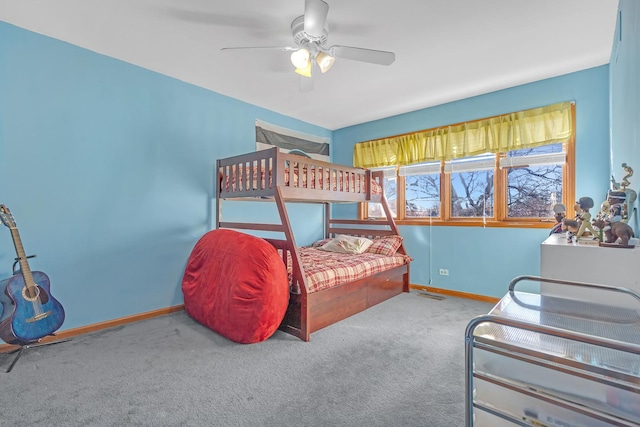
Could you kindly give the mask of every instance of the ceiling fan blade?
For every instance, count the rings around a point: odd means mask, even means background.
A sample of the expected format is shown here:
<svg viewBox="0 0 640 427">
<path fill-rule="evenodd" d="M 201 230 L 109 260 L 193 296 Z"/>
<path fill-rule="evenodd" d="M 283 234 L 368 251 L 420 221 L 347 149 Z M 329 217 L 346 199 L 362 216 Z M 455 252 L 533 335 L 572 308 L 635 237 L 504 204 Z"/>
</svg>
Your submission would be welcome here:
<svg viewBox="0 0 640 427">
<path fill-rule="evenodd" d="M 324 0 L 305 0 L 304 23 L 304 32 L 310 36 L 319 38 L 323 36 L 327 18 L 329 6 Z"/>
<path fill-rule="evenodd" d="M 391 65 L 395 60 L 395 53 L 391 52 L 354 47 L 336 45 L 331 47 L 329 51 L 332 56 L 339 58 L 348 59 L 365 62 L 382 65 Z"/>
<path fill-rule="evenodd" d="M 239 50 L 260 49 L 266 49 L 266 50 L 270 49 L 275 50 L 290 51 L 294 51 L 299 49 L 298 47 L 278 46 L 250 46 L 248 47 L 225 47 L 220 49 L 223 50 Z"/>
</svg>

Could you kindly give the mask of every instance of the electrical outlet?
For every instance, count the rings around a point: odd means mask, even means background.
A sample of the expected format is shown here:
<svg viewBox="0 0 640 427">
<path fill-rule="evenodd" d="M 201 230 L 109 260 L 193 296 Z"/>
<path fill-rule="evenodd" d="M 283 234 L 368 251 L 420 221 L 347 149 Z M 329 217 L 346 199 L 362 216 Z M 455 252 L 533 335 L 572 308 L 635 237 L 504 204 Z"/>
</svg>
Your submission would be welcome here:
<svg viewBox="0 0 640 427">
<path fill-rule="evenodd" d="M 439 274 L 444 276 L 448 276 L 449 275 L 449 271 L 446 269 L 439 269 Z"/>
</svg>

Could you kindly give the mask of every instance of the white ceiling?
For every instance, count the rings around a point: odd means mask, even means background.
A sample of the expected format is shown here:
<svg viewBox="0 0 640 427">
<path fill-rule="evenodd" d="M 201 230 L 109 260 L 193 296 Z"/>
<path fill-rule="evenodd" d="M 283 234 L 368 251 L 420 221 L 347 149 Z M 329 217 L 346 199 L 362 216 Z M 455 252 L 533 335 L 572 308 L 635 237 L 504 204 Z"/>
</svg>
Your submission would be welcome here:
<svg viewBox="0 0 640 427">
<path fill-rule="evenodd" d="M 337 44 L 396 52 L 396 60 L 390 67 L 339 59 L 330 71 L 315 78 L 313 92 L 299 92 L 299 76 L 293 72 L 288 53 L 276 50 L 220 51 L 222 47 L 247 46 L 294 46 L 290 29 L 291 21 L 304 12 L 304 0 L 0 0 L 0 20 L 259 106 L 332 130 L 609 63 L 619 0 L 328 0 L 329 45 Z"/>
</svg>

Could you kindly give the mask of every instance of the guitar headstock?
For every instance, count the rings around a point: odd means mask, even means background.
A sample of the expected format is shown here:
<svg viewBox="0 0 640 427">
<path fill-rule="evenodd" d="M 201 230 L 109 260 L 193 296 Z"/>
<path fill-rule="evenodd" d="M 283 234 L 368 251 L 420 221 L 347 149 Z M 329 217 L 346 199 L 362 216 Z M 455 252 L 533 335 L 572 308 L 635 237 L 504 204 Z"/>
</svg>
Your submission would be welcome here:
<svg viewBox="0 0 640 427">
<path fill-rule="evenodd" d="M 10 211 L 4 204 L 0 204 L 0 218 L 3 224 L 9 228 L 12 229 L 16 228 L 16 224 L 14 219 Z"/>
</svg>

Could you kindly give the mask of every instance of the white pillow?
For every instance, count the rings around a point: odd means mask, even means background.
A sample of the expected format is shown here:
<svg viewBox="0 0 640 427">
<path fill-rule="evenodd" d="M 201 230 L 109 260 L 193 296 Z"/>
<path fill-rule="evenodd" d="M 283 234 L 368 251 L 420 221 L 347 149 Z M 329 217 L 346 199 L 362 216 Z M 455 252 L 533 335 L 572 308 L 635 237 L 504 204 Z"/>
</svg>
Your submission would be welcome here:
<svg viewBox="0 0 640 427">
<path fill-rule="evenodd" d="M 347 235 L 336 235 L 336 237 L 318 248 L 322 250 L 341 253 L 358 254 L 362 253 L 368 249 L 373 244 L 372 240 L 362 237 L 358 237 Z"/>
</svg>

